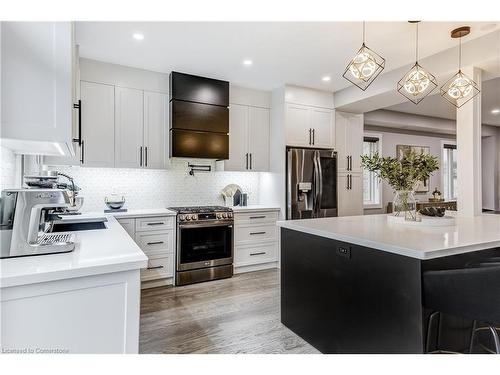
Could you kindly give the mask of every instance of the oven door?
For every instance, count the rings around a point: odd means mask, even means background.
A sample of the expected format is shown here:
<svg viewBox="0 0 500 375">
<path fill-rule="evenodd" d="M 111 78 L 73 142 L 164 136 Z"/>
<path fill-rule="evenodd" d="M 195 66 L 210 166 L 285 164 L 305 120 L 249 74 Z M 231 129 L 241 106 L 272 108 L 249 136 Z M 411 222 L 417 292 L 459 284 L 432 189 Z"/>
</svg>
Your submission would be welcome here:
<svg viewBox="0 0 500 375">
<path fill-rule="evenodd" d="M 233 260 L 233 223 L 224 223 L 204 222 L 202 223 L 193 223 L 179 224 L 177 242 L 177 271 L 183 271 L 209 267 L 232 264 Z"/>
</svg>

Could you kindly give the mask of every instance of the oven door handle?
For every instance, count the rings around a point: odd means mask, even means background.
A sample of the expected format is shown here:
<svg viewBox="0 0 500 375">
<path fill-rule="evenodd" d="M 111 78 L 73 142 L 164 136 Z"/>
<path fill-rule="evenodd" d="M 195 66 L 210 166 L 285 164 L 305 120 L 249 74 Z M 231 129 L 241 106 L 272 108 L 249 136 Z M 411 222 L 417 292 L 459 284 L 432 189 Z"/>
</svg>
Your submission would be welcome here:
<svg viewBox="0 0 500 375">
<path fill-rule="evenodd" d="M 206 223 L 185 223 L 179 224 L 179 228 L 190 228 L 215 227 L 225 227 L 232 228 L 234 224 L 230 223 L 208 223 L 204 222 Z"/>
</svg>

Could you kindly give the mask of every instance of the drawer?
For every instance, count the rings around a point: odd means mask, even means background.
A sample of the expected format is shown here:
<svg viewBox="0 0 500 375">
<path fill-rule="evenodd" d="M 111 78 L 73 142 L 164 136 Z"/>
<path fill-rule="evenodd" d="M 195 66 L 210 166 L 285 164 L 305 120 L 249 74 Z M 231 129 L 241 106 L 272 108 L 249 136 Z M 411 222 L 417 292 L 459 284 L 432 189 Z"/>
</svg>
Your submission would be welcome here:
<svg viewBox="0 0 500 375">
<path fill-rule="evenodd" d="M 173 253 L 174 247 L 174 237 L 173 239 L 174 231 L 150 231 L 148 232 L 137 232 L 135 236 L 135 241 L 148 257 L 152 257 L 161 255 L 167 253 Z"/>
<path fill-rule="evenodd" d="M 134 238 L 135 230 L 135 219 L 117 219 L 118 222 L 132 238 Z"/>
<path fill-rule="evenodd" d="M 136 232 L 156 230 L 172 230 L 174 227 L 174 223 L 175 217 L 159 217 L 137 218 L 135 221 L 135 228 Z"/>
<path fill-rule="evenodd" d="M 249 213 L 239 212 L 234 213 L 235 224 L 258 224 L 265 223 L 276 222 L 278 218 L 278 211 L 263 211 L 261 212 L 253 212 Z"/>
<path fill-rule="evenodd" d="M 273 242 L 275 243 L 256 245 L 258 246 L 236 246 L 234 250 L 234 266 L 244 266 L 264 263 L 273 262 L 277 261 L 277 242 Z"/>
<path fill-rule="evenodd" d="M 169 255 L 161 258 L 151 259 L 148 262 L 148 268 L 141 270 L 141 281 L 147 281 L 164 278 L 171 277 L 173 276 L 173 255 Z"/>
<path fill-rule="evenodd" d="M 270 241 L 275 241 L 277 238 L 277 228 L 275 224 L 268 225 L 247 225 L 235 226 L 235 235 L 234 240 L 236 245 L 241 244 L 253 243 L 257 242 Z"/>
</svg>

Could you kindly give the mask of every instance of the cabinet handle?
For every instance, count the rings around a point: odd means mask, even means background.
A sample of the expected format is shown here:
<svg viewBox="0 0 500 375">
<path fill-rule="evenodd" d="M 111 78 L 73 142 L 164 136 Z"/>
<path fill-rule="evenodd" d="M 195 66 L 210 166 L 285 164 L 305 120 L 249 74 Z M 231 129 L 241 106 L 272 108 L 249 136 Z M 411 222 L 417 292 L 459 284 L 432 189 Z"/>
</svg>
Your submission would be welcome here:
<svg viewBox="0 0 500 375">
<path fill-rule="evenodd" d="M 84 142 L 82 139 L 81 144 L 81 157 L 80 161 L 83 166 L 84 162 Z"/>
<path fill-rule="evenodd" d="M 312 145 L 312 130 L 310 127 L 309 132 L 309 145 Z"/>
<path fill-rule="evenodd" d="M 143 154 L 142 149 L 143 149 L 141 145 L 140 147 L 140 165 L 142 168 L 143 160 Z"/>
<path fill-rule="evenodd" d="M 315 145 L 315 129 L 312 129 L 312 144 Z"/>
<path fill-rule="evenodd" d="M 249 168 L 251 171 L 252 167 L 252 153 L 250 153 L 249 156 L 249 162 L 250 168 Z"/>
<path fill-rule="evenodd" d="M 146 145 L 145 150 L 145 165 L 147 168 L 148 164 L 148 148 Z"/>
<path fill-rule="evenodd" d="M 263 255 L 267 253 L 265 252 L 258 252 L 254 253 L 250 253 L 250 256 Z"/>
<path fill-rule="evenodd" d="M 147 245 L 157 245 L 162 244 L 165 242 L 163 241 L 154 241 L 152 242 L 147 242 Z"/>
<path fill-rule="evenodd" d="M 247 152 L 245 157 L 246 159 L 246 165 L 245 169 L 249 170 L 248 169 L 248 154 Z"/>
<path fill-rule="evenodd" d="M 346 178 L 346 190 L 349 190 L 349 175 L 347 175 Z"/>
<path fill-rule="evenodd" d="M 149 226 L 162 225 L 166 224 L 163 222 L 150 222 L 146 224 Z"/>
<path fill-rule="evenodd" d="M 147 267 L 148 270 L 161 269 L 165 267 L 162 265 L 158 265 L 160 266 Z"/>
<path fill-rule="evenodd" d="M 74 109 L 78 109 L 78 138 L 73 138 L 73 142 L 77 142 L 80 146 L 82 143 L 82 117 L 81 115 L 82 111 L 81 104 L 81 100 L 78 100 L 78 103 L 74 103 L 73 106 Z"/>
<path fill-rule="evenodd" d="M 248 234 L 253 235 L 259 235 L 266 234 L 266 232 L 264 231 L 260 231 L 262 232 L 251 232 Z"/>
<path fill-rule="evenodd" d="M 352 190 L 352 176 L 350 173 L 349 178 L 349 189 Z"/>
<path fill-rule="evenodd" d="M 249 219 L 263 219 L 267 217 L 264 215 L 260 216 L 250 216 Z"/>
</svg>

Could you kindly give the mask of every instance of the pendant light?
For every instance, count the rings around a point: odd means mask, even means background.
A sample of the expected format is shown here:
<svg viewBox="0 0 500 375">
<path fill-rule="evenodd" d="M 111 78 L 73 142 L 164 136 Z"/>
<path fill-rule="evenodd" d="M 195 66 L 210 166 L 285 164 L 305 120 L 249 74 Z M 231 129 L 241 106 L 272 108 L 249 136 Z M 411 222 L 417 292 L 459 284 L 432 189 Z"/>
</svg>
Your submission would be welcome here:
<svg viewBox="0 0 500 375">
<path fill-rule="evenodd" d="M 403 77 L 398 83 L 397 87 L 397 91 L 415 104 L 417 104 L 430 94 L 438 85 L 435 76 L 431 74 L 421 66 L 418 64 L 418 23 L 421 21 L 409 21 L 410 23 L 414 23 L 416 26 L 416 62 L 412 67 Z"/>
<path fill-rule="evenodd" d="M 459 28 L 458 28 L 451 31 L 451 37 L 459 39 L 459 71 L 441 87 L 440 92 L 441 96 L 458 108 L 459 108 L 472 99 L 480 92 L 478 84 L 461 71 L 461 67 L 462 49 L 461 38 L 469 34 L 470 30 L 470 26 L 464 26 Z"/>
<path fill-rule="evenodd" d="M 365 45 L 365 23 L 363 20 L 362 46 L 354 57 L 347 66 L 344 72 L 343 77 L 364 91 L 368 88 L 385 67 L 385 59 L 383 58 Z"/>
</svg>

